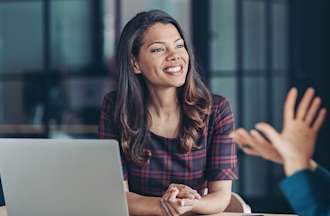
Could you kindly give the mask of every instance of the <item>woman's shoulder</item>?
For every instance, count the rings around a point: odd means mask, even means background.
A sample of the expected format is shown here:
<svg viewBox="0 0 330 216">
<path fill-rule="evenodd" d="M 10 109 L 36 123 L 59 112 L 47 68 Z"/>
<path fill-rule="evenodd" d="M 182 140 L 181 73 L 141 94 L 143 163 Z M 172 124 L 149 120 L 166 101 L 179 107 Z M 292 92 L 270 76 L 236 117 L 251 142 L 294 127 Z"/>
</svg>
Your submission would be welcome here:
<svg viewBox="0 0 330 216">
<path fill-rule="evenodd" d="M 117 91 L 116 90 L 112 90 L 114 91 L 111 91 L 105 94 L 104 96 L 104 100 L 113 101 L 115 100 L 117 95 Z"/>
<path fill-rule="evenodd" d="M 103 102 L 103 104 L 115 104 L 116 99 L 117 95 L 117 91 L 111 91 L 107 93 L 104 95 Z"/>
<path fill-rule="evenodd" d="M 223 109 L 229 107 L 229 101 L 227 97 L 220 95 L 216 94 L 212 94 L 212 101 L 213 99 L 212 107 L 212 111 L 217 111 L 215 110 Z"/>
<path fill-rule="evenodd" d="M 112 91 L 107 93 L 106 93 L 103 98 L 102 105 L 102 111 L 106 113 L 113 113 L 115 108 L 116 98 L 117 94 L 116 91 Z"/>
<path fill-rule="evenodd" d="M 233 113 L 227 97 L 219 95 L 213 94 L 212 93 L 213 103 L 210 115 L 209 114 L 208 125 L 209 130 L 208 134 L 213 134 L 213 130 L 218 129 L 223 130 L 227 130 L 233 127 Z"/>
</svg>

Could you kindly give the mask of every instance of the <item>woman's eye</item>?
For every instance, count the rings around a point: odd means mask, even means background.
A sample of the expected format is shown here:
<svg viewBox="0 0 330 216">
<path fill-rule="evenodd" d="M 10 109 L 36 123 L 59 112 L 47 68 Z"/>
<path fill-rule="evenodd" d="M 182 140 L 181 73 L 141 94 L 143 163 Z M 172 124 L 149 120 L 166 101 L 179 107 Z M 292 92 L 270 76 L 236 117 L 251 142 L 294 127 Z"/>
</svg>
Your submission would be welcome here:
<svg viewBox="0 0 330 216">
<path fill-rule="evenodd" d="M 151 49 L 152 54 L 153 53 L 156 53 L 164 51 L 164 48 L 155 48 Z"/>
<path fill-rule="evenodd" d="M 179 44 L 175 47 L 180 48 L 184 48 L 185 47 L 184 44 Z"/>
</svg>

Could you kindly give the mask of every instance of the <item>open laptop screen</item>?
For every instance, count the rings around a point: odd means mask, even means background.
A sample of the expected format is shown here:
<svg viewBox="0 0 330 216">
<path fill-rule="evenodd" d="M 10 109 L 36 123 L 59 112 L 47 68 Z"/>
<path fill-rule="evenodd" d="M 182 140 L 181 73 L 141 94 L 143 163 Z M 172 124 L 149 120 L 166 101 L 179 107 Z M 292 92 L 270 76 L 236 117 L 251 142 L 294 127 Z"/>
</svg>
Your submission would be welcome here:
<svg viewBox="0 0 330 216">
<path fill-rule="evenodd" d="M 123 180 L 118 142 L 114 140 L 70 139 L 63 140 L 57 139 L 0 139 L 0 173 L 2 180 L 3 191 L 9 216 L 13 215 L 36 216 L 59 216 L 57 215 L 83 216 L 98 215 L 98 216 L 121 215 L 128 215 L 127 203 L 123 185 Z"/>
</svg>

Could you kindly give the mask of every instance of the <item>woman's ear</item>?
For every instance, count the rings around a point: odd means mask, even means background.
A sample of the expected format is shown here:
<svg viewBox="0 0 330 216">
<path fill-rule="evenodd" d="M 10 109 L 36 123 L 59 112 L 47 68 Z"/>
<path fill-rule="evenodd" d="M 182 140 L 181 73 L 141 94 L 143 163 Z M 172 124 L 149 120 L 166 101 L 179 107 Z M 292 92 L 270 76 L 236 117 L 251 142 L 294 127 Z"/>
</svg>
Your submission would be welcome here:
<svg viewBox="0 0 330 216">
<path fill-rule="evenodd" d="M 132 66 L 133 64 L 134 73 L 137 74 L 141 74 L 142 73 L 139 65 L 135 57 L 132 57 L 131 60 Z"/>
</svg>

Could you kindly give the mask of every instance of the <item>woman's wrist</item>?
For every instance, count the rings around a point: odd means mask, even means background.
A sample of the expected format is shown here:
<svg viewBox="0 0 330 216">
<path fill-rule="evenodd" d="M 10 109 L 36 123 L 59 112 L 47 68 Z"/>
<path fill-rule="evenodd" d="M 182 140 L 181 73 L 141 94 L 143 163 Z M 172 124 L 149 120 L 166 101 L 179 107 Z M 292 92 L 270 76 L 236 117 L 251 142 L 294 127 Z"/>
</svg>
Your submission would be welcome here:
<svg viewBox="0 0 330 216">
<path fill-rule="evenodd" d="M 166 211 L 163 206 L 161 202 L 161 198 L 159 198 L 158 201 L 158 206 L 156 210 L 155 208 L 155 215 L 158 216 L 165 216 L 167 215 Z"/>
<path fill-rule="evenodd" d="M 205 196 L 204 196 L 200 199 L 195 199 L 193 203 L 192 210 L 191 212 L 195 214 L 212 214 L 207 212 L 211 209 L 212 209 L 212 205 L 210 205 L 209 200 L 205 200 Z M 207 209 L 205 213 L 205 211 L 206 207 Z"/>
<path fill-rule="evenodd" d="M 194 213 L 198 213 L 198 211 L 200 204 L 200 200 L 202 199 L 195 199 L 192 206 L 192 212 Z"/>
</svg>

